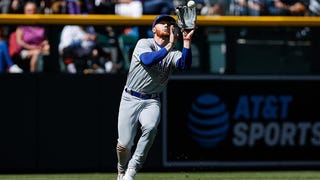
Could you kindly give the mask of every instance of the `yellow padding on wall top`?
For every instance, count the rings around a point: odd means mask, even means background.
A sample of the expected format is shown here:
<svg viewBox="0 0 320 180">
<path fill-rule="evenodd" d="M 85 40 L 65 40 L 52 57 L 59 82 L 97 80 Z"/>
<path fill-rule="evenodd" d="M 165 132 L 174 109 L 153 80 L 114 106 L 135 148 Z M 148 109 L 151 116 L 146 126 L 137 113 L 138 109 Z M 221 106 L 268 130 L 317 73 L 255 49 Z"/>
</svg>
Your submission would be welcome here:
<svg viewBox="0 0 320 180">
<path fill-rule="evenodd" d="M 138 18 L 129 17 L 116 15 L 77 15 L 55 14 L 46 15 L 44 14 L 31 15 L 17 14 L 0 14 L 0 24 L 32 24 L 55 25 L 60 24 L 65 25 L 69 24 L 98 25 L 151 25 L 153 20 L 156 15 L 144 15 Z M 289 16 L 198 16 L 197 26 L 202 26 L 320 26 L 320 17 L 305 17 L 299 16 L 295 17 Z"/>
</svg>

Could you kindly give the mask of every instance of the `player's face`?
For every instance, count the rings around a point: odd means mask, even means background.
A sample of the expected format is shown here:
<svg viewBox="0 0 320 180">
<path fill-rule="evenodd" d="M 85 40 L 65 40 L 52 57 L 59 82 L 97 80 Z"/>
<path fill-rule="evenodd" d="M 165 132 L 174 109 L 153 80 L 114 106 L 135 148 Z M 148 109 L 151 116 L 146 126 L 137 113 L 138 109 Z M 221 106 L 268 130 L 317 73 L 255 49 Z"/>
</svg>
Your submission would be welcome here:
<svg viewBox="0 0 320 180">
<path fill-rule="evenodd" d="M 160 37 L 168 37 L 170 34 L 170 25 L 172 24 L 167 21 L 161 21 L 155 25 L 155 34 Z"/>
</svg>

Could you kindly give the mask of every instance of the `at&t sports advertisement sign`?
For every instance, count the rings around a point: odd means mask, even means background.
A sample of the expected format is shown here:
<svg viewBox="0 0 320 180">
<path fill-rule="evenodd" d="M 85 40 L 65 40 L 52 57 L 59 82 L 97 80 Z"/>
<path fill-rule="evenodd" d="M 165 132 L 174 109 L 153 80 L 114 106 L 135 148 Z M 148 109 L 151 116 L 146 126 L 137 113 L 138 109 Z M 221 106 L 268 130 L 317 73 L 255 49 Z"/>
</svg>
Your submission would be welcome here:
<svg viewBox="0 0 320 180">
<path fill-rule="evenodd" d="M 225 78 L 191 78 L 175 76 L 170 82 L 164 96 L 163 139 L 164 165 L 169 166 L 242 166 L 320 166 L 320 79 L 302 78 L 248 78 L 231 77 Z"/>
</svg>

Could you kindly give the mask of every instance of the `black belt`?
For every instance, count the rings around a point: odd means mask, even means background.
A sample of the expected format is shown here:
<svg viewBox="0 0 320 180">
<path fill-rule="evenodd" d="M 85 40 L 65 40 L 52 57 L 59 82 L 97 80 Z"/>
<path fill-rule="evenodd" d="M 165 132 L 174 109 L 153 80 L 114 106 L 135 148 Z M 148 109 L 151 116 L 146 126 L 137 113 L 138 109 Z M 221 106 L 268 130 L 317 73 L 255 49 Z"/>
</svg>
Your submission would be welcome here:
<svg viewBox="0 0 320 180">
<path fill-rule="evenodd" d="M 131 90 L 127 90 L 129 89 L 125 88 L 125 91 L 129 94 L 136 97 L 143 99 L 151 99 L 158 98 L 159 96 L 159 94 L 144 94 Z"/>
</svg>

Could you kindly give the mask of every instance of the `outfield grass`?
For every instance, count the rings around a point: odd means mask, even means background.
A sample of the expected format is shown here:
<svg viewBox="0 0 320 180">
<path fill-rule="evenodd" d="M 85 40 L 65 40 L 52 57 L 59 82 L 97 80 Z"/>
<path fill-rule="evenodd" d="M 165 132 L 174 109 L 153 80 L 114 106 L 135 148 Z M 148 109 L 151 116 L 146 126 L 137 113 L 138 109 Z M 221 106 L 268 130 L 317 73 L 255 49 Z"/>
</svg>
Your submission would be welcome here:
<svg viewBox="0 0 320 180">
<path fill-rule="evenodd" d="M 136 176 L 136 180 L 240 180 L 302 180 L 320 180 L 320 171 L 289 171 L 283 172 L 278 171 L 276 172 L 197 172 L 199 173 L 191 172 L 169 173 L 140 173 Z M 0 180 L 116 180 L 116 173 L 89 173 L 87 174 L 38 174 L 16 175 L 0 175 Z"/>
</svg>

